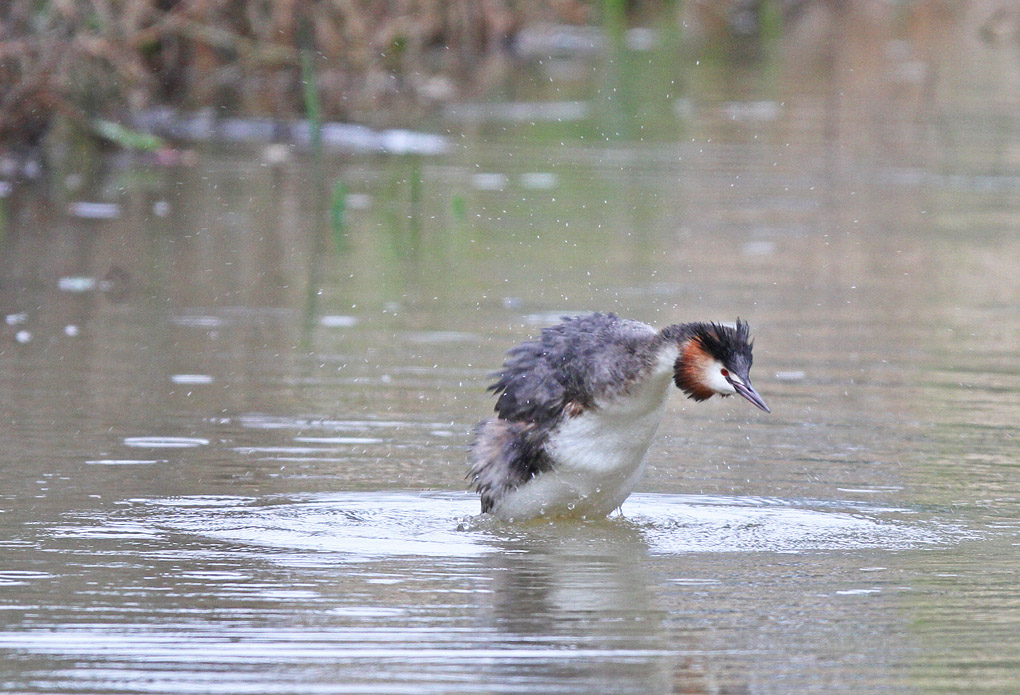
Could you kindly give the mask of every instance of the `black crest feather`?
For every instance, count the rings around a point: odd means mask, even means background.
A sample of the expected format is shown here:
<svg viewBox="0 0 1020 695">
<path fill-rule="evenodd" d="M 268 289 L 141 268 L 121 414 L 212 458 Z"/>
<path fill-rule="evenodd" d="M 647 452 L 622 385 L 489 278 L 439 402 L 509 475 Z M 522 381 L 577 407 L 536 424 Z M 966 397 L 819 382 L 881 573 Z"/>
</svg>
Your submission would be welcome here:
<svg viewBox="0 0 1020 695">
<path fill-rule="evenodd" d="M 738 318 L 734 327 L 727 326 L 716 323 L 699 323 L 694 326 L 693 336 L 697 338 L 707 353 L 712 357 L 739 374 L 746 376 L 752 364 L 753 358 L 752 352 L 753 342 L 750 337 L 749 325 Z"/>
</svg>

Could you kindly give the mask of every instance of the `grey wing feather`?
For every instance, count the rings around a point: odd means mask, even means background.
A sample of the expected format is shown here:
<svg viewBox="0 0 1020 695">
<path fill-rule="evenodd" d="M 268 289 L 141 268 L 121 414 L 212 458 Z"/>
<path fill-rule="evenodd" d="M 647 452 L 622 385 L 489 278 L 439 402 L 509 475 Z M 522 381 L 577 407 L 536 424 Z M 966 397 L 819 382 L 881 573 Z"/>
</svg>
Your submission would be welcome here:
<svg viewBox="0 0 1020 695">
<path fill-rule="evenodd" d="M 497 379 L 489 389 L 499 395 L 495 408 L 500 418 L 511 421 L 547 422 L 560 417 L 569 402 L 585 409 L 594 407 L 597 398 L 618 389 L 647 364 L 656 332 L 650 327 L 635 321 L 620 319 L 612 314 L 596 313 L 579 317 L 565 317 L 562 323 L 543 329 L 539 340 L 525 342 L 509 350 L 503 368 L 494 375 Z"/>
<path fill-rule="evenodd" d="M 517 488 L 532 478 L 552 467 L 552 462 L 543 450 L 543 446 L 547 431 L 530 423 L 522 422 L 511 422 L 498 417 L 479 423 L 472 449 L 472 459 L 468 477 L 476 491 L 481 494 L 482 512 L 491 512 L 496 502 L 510 491 Z"/>
</svg>

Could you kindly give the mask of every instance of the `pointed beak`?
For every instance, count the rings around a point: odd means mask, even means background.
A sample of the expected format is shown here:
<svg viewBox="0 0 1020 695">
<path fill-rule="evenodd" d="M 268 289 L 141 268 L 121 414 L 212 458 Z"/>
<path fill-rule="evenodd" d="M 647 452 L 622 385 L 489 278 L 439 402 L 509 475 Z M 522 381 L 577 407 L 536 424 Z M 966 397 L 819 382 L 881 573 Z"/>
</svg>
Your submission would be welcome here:
<svg viewBox="0 0 1020 695">
<path fill-rule="evenodd" d="M 737 392 L 740 395 L 765 412 L 770 413 L 771 411 L 762 398 L 748 381 L 744 382 L 739 379 L 727 379 Z"/>
</svg>

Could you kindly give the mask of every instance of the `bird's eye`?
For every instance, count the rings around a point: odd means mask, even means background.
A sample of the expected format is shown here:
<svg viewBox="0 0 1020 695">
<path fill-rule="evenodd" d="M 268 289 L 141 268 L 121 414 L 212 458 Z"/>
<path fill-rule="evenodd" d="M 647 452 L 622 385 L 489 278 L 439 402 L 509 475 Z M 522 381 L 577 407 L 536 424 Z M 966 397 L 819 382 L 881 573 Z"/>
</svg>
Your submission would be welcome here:
<svg viewBox="0 0 1020 695">
<path fill-rule="evenodd" d="M 729 372 L 727 369 L 723 368 L 722 370 L 721 368 L 721 375 L 725 377 L 727 377 L 729 376 Z"/>
</svg>

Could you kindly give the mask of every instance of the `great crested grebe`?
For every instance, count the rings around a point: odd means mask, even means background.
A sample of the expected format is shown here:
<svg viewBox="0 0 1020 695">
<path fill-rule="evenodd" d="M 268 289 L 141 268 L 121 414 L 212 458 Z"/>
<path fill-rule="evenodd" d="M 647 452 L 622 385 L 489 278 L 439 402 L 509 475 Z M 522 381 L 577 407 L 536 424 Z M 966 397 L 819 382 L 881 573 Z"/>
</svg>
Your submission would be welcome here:
<svg viewBox="0 0 1020 695">
<path fill-rule="evenodd" d="M 659 330 L 643 323 L 603 313 L 564 318 L 561 323 L 541 330 L 541 338 L 512 347 L 489 390 L 497 394 L 496 417 L 481 422 L 471 449 L 470 481 L 481 496 L 482 511 L 510 521 L 545 516 L 604 517 L 621 506 L 644 472 L 645 456 L 663 414 L 670 381 L 696 402 L 737 393 L 765 412 L 771 411 L 749 381 L 753 347 L 747 323 L 737 320 L 735 327 L 700 322 L 671 325 Z"/>
</svg>

